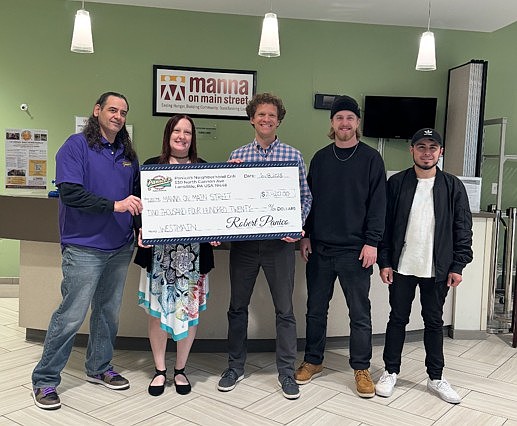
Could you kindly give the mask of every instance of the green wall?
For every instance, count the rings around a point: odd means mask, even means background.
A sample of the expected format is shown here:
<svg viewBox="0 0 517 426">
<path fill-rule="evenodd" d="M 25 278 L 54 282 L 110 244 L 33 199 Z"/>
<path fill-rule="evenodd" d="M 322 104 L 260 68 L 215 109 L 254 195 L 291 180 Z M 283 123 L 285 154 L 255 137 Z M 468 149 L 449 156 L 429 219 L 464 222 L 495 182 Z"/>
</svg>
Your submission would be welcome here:
<svg viewBox="0 0 517 426">
<path fill-rule="evenodd" d="M 127 123 L 134 125 L 134 143 L 142 160 L 158 153 L 166 117 L 152 117 L 152 64 L 201 67 L 257 70 L 257 91 L 271 91 L 283 97 L 288 113 L 278 132 L 282 140 L 301 149 L 308 164 L 314 152 L 329 142 L 325 135 L 328 129 L 328 111 L 312 109 L 313 93 L 346 93 L 359 99 L 366 94 L 426 96 L 438 97 L 437 127 L 443 130 L 448 69 L 476 58 L 489 60 L 489 75 L 487 99 L 487 117 L 505 116 L 514 117 L 516 88 L 510 71 L 517 63 L 515 53 L 508 59 L 506 52 L 514 51 L 513 42 L 517 34 L 516 24 L 491 34 L 444 30 L 435 30 L 438 68 L 436 72 L 416 72 L 414 68 L 421 28 L 417 28 L 280 19 L 281 56 L 277 58 L 261 58 L 257 53 L 262 18 L 90 3 L 85 5 L 91 16 L 95 49 L 94 55 L 69 52 L 74 16 L 81 3 L 67 0 L 1 0 L 0 50 L 2 58 L 0 68 L 0 128 L 40 128 L 49 130 L 49 154 L 48 175 L 49 185 L 55 173 L 54 153 L 74 129 L 74 116 L 88 116 L 95 100 L 102 91 L 113 90 L 126 94 L 131 105 Z M 196 119 L 198 125 L 217 125 L 217 140 L 200 139 L 198 150 L 207 161 L 225 161 L 230 150 L 249 141 L 253 133 L 247 121 Z M 0 276 L 18 276 L 18 254 L 17 242 L 0 240 Z M 409 165 L 406 141 L 388 141 L 384 150 L 387 169 L 400 169 Z M 0 147 L 0 193 L 6 193 L 4 143 Z M 510 126 L 506 143 L 516 151 L 514 129 Z M 28 103 L 33 120 L 18 108 L 21 103 Z M 375 147 L 377 140 L 365 140 Z"/>
</svg>

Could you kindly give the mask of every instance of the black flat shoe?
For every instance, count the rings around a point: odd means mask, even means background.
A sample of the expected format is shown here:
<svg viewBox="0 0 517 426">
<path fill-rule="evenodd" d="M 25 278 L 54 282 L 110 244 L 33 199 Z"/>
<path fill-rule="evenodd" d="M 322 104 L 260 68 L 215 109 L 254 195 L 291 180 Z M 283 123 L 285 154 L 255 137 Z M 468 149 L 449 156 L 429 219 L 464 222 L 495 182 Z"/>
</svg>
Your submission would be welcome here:
<svg viewBox="0 0 517 426">
<path fill-rule="evenodd" d="M 148 393 L 152 396 L 157 396 L 162 395 L 165 389 L 166 380 L 166 374 L 167 370 L 166 369 L 162 371 L 160 370 L 155 369 L 156 372 L 151 382 L 158 376 L 164 376 L 165 380 L 163 385 L 152 385 L 150 384 L 148 388 Z"/>
<path fill-rule="evenodd" d="M 187 377 L 184 372 L 185 368 L 178 370 L 174 368 L 174 383 L 176 390 L 177 393 L 181 395 L 185 395 L 191 392 L 191 385 Z M 176 375 L 183 375 L 187 381 L 189 383 L 187 384 L 177 384 L 175 380 Z"/>
</svg>

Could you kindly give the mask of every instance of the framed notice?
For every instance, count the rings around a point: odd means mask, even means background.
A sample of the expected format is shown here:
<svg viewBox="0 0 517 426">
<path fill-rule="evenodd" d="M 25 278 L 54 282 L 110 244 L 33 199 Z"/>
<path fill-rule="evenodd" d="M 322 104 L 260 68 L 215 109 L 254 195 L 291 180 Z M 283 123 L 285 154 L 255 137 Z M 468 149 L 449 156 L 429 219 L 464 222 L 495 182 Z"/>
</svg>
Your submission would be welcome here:
<svg viewBox="0 0 517 426">
<path fill-rule="evenodd" d="M 175 114 L 185 114 L 196 117 L 211 118 L 248 119 L 246 112 L 246 106 L 256 92 L 256 71 L 181 67 L 177 66 L 153 65 L 153 116 L 169 116 Z"/>
<path fill-rule="evenodd" d="M 242 163 L 206 163 L 171 165 L 145 165 L 141 167 L 141 198 L 143 203 L 142 222 L 142 236 L 144 244 L 150 244 L 277 239 L 285 237 L 300 238 L 302 229 L 299 175 L 298 162 L 246 162 Z"/>
</svg>

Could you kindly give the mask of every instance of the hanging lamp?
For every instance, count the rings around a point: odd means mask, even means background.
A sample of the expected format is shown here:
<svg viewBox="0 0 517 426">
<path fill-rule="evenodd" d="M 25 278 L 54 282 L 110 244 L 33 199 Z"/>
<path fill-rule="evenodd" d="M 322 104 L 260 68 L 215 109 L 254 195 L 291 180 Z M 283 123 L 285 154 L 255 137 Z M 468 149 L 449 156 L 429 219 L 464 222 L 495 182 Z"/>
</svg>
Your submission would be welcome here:
<svg viewBox="0 0 517 426">
<path fill-rule="evenodd" d="M 429 0 L 428 24 L 427 29 L 422 35 L 420 41 L 419 50 L 415 69 L 419 71 L 431 71 L 436 70 L 435 42 L 434 33 L 430 31 L 431 7 L 431 1 Z"/>
<path fill-rule="evenodd" d="M 84 9 L 84 1 L 82 1 L 82 8 L 76 12 L 73 33 L 71 45 L 71 51 L 77 53 L 94 53 L 93 38 L 92 39 L 91 22 L 89 12 Z"/>
<path fill-rule="evenodd" d="M 277 14 L 270 12 L 265 14 L 263 22 L 261 35 L 258 54 L 259 56 L 268 57 L 276 57 L 280 56 L 280 49 L 279 36 Z"/>
</svg>

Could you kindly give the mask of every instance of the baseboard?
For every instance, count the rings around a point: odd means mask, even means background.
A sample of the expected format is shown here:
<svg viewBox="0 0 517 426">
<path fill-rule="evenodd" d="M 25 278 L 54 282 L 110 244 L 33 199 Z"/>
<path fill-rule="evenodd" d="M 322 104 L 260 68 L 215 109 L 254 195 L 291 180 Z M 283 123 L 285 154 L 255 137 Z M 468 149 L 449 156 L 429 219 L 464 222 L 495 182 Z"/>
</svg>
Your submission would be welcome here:
<svg viewBox="0 0 517 426">
<path fill-rule="evenodd" d="M 0 298 L 18 298 L 19 296 L 19 285 L 17 284 L 2 284 L 4 283 L 0 284 Z"/>
<path fill-rule="evenodd" d="M 18 285 L 19 283 L 19 277 L 0 277 L 0 285 Z"/>
<path fill-rule="evenodd" d="M 487 331 L 479 330 L 466 330 L 454 329 L 453 327 L 449 327 L 448 336 L 454 339 L 465 340 L 483 340 L 487 339 L 488 335 Z"/>
<path fill-rule="evenodd" d="M 199 353 L 213 353 L 220 352 L 227 353 L 227 339 L 196 339 L 193 344 L 191 351 Z M 151 350 L 148 337 L 117 337 L 115 345 L 115 349 L 126 350 L 147 351 Z M 276 345 L 275 339 L 249 339 L 247 343 L 247 349 L 249 353 L 258 352 L 274 352 Z M 326 342 L 326 349 L 345 349 L 349 347 L 349 337 L 327 337 Z M 26 340 L 30 342 L 41 343 L 45 340 L 46 331 L 28 328 L 26 330 Z M 423 330 L 416 330 L 406 332 L 406 342 L 414 342 L 423 340 Z M 77 334 L 74 342 L 74 346 L 81 347 L 86 347 L 88 339 L 88 334 Z M 384 334 L 381 334 L 372 336 L 372 344 L 375 346 L 383 346 L 385 339 Z M 176 344 L 172 339 L 168 339 L 167 348 L 168 352 L 176 352 Z M 300 337 L 297 341 L 297 351 L 304 351 L 305 347 L 305 339 Z M 444 334 L 446 334 L 448 327 L 444 327 Z"/>
</svg>

